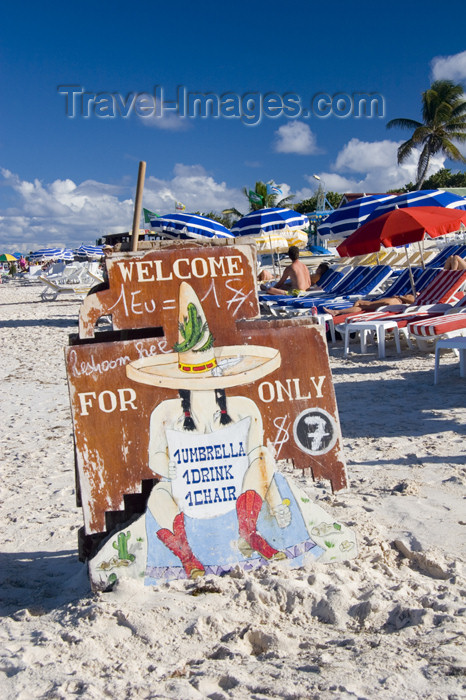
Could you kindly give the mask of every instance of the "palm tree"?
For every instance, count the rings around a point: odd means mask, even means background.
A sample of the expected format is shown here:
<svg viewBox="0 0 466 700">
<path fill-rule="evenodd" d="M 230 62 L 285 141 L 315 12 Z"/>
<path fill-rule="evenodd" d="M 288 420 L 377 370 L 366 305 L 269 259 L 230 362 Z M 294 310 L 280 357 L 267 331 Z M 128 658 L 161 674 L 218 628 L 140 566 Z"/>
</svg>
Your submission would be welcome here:
<svg viewBox="0 0 466 700">
<path fill-rule="evenodd" d="M 466 102 L 463 98 L 464 93 L 463 87 L 448 80 L 438 80 L 433 83 L 429 89 L 422 93 L 422 122 L 404 118 L 392 119 L 387 124 L 387 128 L 399 127 L 414 130 L 411 138 L 400 145 L 397 154 L 398 164 L 404 162 L 416 147 L 423 147 L 418 161 L 416 190 L 420 190 L 426 176 L 431 157 L 439 152 L 449 159 L 466 163 L 466 159 L 453 142 L 466 143 Z"/>
<path fill-rule="evenodd" d="M 288 207 L 295 195 L 290 195 L 279 200 L 279 194 L 272 193 L 268 194 L 267 191 L 267 185 L 274 185 L 273 180 L 266 183 L 257 180 L 255 187 L 252 191 L 257 197 L 258 202 L 251 201 L 250 189 L 246 187 L 242 187 L 243 194 L 247 197 L 250 204 L 250 211 L 257 210 L 264 208 L 275 207 Z"/>
</svg>

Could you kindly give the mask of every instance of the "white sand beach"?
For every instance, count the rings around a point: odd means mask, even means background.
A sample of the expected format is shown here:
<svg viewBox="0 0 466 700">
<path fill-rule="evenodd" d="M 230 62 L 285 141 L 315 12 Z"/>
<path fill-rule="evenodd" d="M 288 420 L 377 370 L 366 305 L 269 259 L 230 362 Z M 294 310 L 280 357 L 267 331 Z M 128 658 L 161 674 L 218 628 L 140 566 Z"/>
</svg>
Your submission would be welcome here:
<svg viewBox="0 0 466 700">
<path fill-rule="evenodd" d="M 0 693 L 5 700 L 82 697 L 87 698 L 265 699 L 393 698 L 466 699 L 466 581 L 464 575 L 466 520 L 466 380 L 459 378 L 458 362 L 451 353 L 442 360 L 440 384 L 433 386 L 434 355 L 406 349 L 399 356 L 389 341 L 386 360 L 378 360 L 374 351 L 361 357 L 358 344 L 349 359 L 343 359 L 341 343 L 329 351 L 337 398 L 350 486 L 348 491 L 332 494 L 327 483 L 313 481 L 310 474 L 293 471 L 297 483 L 334 518 L 356 531 L 360 556 L 346 563 L 328 564 L 317 562 L 293 571 L 278 563 L 248 574 L 238 570 L 225 576 L 145 587 L 127 580 L 110 592 L 95 594 L 90 590 L 86 566 L 77 559 L 77 531 L 82 525 L 82 511 L 76 507 L 72 429 L 63 351 L 70 333 L 77 332 L 79 299 L 62 296 L 46 303 L 40 300 L 40 285 L 25 286 L 14 280 L 0 286 L 1 390 L 1 554 Z M 284 463 L 280 468 L 290 474 L 292 468 Z"/>
</svg>

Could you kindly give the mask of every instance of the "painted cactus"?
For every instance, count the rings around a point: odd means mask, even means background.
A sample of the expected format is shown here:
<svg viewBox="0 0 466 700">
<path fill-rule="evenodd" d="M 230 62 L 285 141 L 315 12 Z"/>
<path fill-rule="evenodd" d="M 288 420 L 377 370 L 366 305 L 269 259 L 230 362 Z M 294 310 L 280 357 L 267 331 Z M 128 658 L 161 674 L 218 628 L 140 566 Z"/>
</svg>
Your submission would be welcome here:
<svg viewBox="0 0 466 700">
<path fill-rule="evenodd" d="M 112 545 L 118 552 L 118 558 L 121 560 L 134 561 L 135 558 L 136 557 L 128 552 L 128 541 L 131 536 L 131 532 L 129 530 L 127 533 L 121 532 L 119 533 L 116 541 L 113 541 Z"/>
</svg>

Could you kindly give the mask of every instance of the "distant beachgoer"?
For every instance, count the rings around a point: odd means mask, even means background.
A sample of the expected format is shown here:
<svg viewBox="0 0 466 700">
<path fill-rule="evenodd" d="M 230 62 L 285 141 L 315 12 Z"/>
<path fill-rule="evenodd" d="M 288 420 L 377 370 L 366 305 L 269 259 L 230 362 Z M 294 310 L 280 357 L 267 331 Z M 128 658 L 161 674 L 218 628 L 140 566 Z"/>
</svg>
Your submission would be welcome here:
<svg viewBox="0 0 466 700">
<path fill-rule="evenodd" d="M 466 270 L 466 260 L 457 255 L 450 255 L 447 259 L 444 265 L 444 270 Z"/>
<path fill-rule="evenodd" d="M 415 300 L 415 296 L 412 294 L 401 296 L 396 296 L 383 298 L 376 300 L 359 300 L 355 302 L 353 306 L 348 308 L 332 309 L 324 307 L 323 308 L 325 312 L 333 316 L 362 313 L 375 311 L 384 306 L 394 305 L 413 304 Z"/>
<path fill-rule="evenodd" d="M 311 279 L 311 289 L 314 287 L 318 289 L 321 289 L 318 284 L 318 283 L 325 272 L 326 272 L 330 269 L 330 265 L 326 262 L 321 262 L 314 273 L 310 275 Z"/>
<path fill-rule="evenodd" d="M 270 294 L 275 294 L 277 295 L 295 291 L 306 291 L 311 285 L 311 279 L 309 271 L 306 265 L 299 260 L 299 247 L 293 246 L 288 249 L 288 255 L 292 263 L 286 267 L 279 281 L 273 286 L 269 288 L 260 286 L 262 289 Z"/>
<path fill-rule="evenodd" d="M 266 269 L 262 269 L 259 273 L 258 277 L 258 281 L 261 282 L 269 282 L 274 279 L 274 277 L 270 270 Z"/>
<path fill-rule="evenodd" d="M 101 264 L 101 273 L 103 280 L 103 282 L 97 284 L 92 287 L 88 294 L 88 295 L 96 293 L 109 288 L 108 273 L 106 261 L 112 256 L 113 252 L 113 247 L 109 245 L 104 245 L 102 249 L 103 255 L 100 262 Z"/>
</svg>

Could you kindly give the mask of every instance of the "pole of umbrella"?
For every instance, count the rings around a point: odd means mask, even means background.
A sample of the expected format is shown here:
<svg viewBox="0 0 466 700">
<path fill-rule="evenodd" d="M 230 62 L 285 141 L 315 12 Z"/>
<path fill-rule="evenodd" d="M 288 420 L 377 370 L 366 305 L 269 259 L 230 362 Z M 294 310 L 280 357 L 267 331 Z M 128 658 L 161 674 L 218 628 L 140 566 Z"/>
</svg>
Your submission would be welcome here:
<svg viewBox="0 0 466 700">
<path fill-rule="evenodd" d="M 420 241 L 418 241 L 418 246 L 421 258 L 421 265 L 423 269 L 424 270 L 425 270 L 424 253 L 424 240 Z"/>
<path fill-rule="evenodd" d="M 408 253 L 408 247 L 409 246 L 405 245 L 405 251 L 409 274 L 411 286 L 414 297 L 416 297 L 416 291 L 414 279 L 412 272 L 411 266 Z"/>
<path fill-rule="evenodd" d="M 139 165 L 138 176 L 135 200 L 135 205 L 133 218 L 132 235 L 132 251 L 137 251 L 138 247 L 139 231 L 143 192 L 146 166 L 146 162 L 140 160 Z"/>
<path fill-rule="evenodd" d="M 270 233 L 268 237 L 269 239 L 270 248 L 272 260 L 273 272 L 274 277 L 276 277 L 276 271 L 274 253 Z"/>
</svg>

